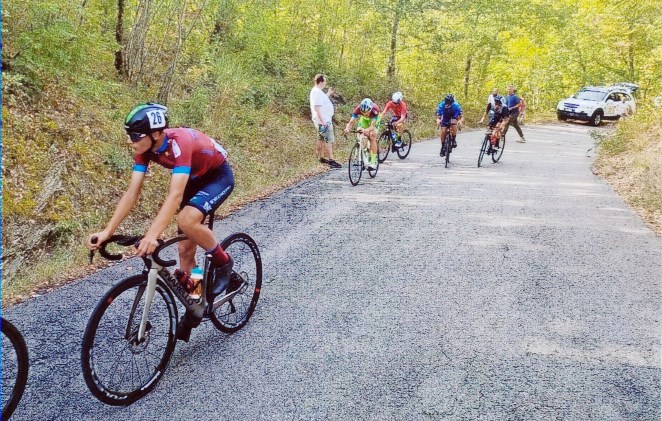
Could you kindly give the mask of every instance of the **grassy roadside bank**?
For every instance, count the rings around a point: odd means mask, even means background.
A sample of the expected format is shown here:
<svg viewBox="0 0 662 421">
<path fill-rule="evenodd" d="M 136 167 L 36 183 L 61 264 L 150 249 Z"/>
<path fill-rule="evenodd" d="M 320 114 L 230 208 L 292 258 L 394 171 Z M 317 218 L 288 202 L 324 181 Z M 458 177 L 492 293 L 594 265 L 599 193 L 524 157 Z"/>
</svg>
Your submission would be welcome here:
<svg viewBox="0 0 662 421">
<path fill-rule="evenodd" d="M 635 116 L 619 122 L 614 131 L 604 135 L 596 136 L 596 140 L 599 144 L 598 155 L 594 165 L 595 173 L 605 179 L 614 189 L 652 228 L 657 234 L 662 235 L 662 109 L 640 109 Z"/>
<path fill-rule="evenodd" d="M 109 263 L 96 258 L 94 265 L 88 265 L 87 252 L 82 243 L 87 234 L 102 226 L 110 215 L 127 182 L 132 160 L 130 150 L 121 144 L 123 137 L 121 130 L 83 132 L 66 130 L 66 113 L 42 104 L 42 113 L 28 113 L 23 107 L 11 106 L 4 108 L 6 120 L 6 154 L 3 158 L 5 173 L 5 207 L 10 211 L 3 214 L 4 232 L 4 261 L 9 263 L 13 273 L 5 272 L 2 291 L 2 307 L 10 306 L 64 285 Z M 289 116 L 280 118 L 268 117 L 257 125 L 257 129 L 247 134 L 238 127 L 203 128 L 223 142 L 230 152 L 232 165 L 237 176 L 237 187 L 227 203 L 221 207 L 218 217 L 223 218 L 250 202 L 266 197 L 288 186 L 328 170 L 314 160 L 314 132 L 308 119 Z M 119 229 L 124 233 L 139 233 L 145 230 L 159 206 L 167 189 L 168 172 L 155 165 L 137 207 Z M 407 122 L 416 142 L 438 136 L 431 113 Z M 341 109 L 338 113 L 336 159 L 344 164 L 353 141 L 340 135 L 348 110 Z M 35 126 L 46 129 L 43 134 L 51 145 L 45 150 L 32 147 L 37 143 L 47 143 L 39 132 L 32 133 L 26 128 Z M 112 115 L 87 122 L 83 127 L 109 126 Z M 469 112 L 466 129 L 472 130 L 484 128 L 476 124 L 478 118 Z M 549 120 L 549 116 L 540 115 L 530 120 L 529 124 Z M 72 103 L 70 107 L 72 113 L 84 105 Z M 35 152 L 39 154 L 35 163 L 30 159 Z M 175 233 L 174 223 L 168 232 Z"/>
<path fill-rule="evenodd" d="M 88 233 L 103 226 L 111 214 L 128 181 L 132 160 L 130 149 L 122 144 L 124 136 L 118 128 L 113 114 L 100 116 L 97 120 L 89 118 L 81 127 L 67 129 L 67 115 L 75 114 L 86 105 L 74 101 L 64 110 L 46 101 L 39 104 L 40 112 L 31 112 L 21 104 L 11 104 L 3 109 L 6 124 L 3 163 L 5 198 L 3 249 L 4 274 L 2 289 L 2 306 L 6 307 L 47 292 L 83 276 L 108 263 L 96 258 L 93 267 L 88 264 L 88 254 L 83 242 Z M 290 185 L 329 170 L 316 162 L 314 129 L 308 119 L 274 112 L 259 116 L 241 116 L 249 120 L 241 124 L 225 119 L 220 128 L 204 124 L 200 128 L 220 140 L 229 151 L 237 183 L 232 196 L 220 209 L 218 217 L 223 218 L 250 202 L 266 197 Z M 167 190 L 169 173 L 158 166 L 152 166 L 140 202 L 117 232 L 138 234 L 145 230 L 158 209 Z M 337 131 L 336 160 L 344 162 L 352 143 L 341 135 L 346 110 L 339 110 L 340 127 Z M 417 139 L 429 137 L 435 133 L 427 118 L 412 121 L 409 126 Z M 168 234 L 174 233 L 176 226 L 172 223 Z M 96 127 L 111 127 L 106 132 Z M 39 126 L 39 131 L 29 130 Z"/>
</svg>

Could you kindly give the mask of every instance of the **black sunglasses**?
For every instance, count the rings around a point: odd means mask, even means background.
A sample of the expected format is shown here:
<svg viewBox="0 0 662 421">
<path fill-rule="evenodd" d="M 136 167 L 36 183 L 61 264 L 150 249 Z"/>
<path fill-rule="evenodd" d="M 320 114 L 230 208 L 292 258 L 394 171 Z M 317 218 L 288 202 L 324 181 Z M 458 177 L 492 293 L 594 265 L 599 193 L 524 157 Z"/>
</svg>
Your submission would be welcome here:
<svg viewBox="0 0 662 421">
<path fill-rule="evenodd" d="M 128 132 L 128 135 L 131 141 L 133 142 L 137 142 L 141 140 L 142 140 L 143 137 L 147 136 L 146 134 L 134 132 Z"/>
</svg>

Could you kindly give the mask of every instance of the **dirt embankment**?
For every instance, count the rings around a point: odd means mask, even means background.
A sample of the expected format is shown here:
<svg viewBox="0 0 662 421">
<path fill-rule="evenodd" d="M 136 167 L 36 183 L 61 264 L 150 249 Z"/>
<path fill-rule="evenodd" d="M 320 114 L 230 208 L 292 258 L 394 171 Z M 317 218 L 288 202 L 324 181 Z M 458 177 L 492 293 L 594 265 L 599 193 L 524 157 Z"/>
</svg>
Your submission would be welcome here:
<svg viewBox="0 0 662 421">
<path fill-rule="evenodd" d="M 599 144 L 599 154 L 595 164 L 595 172 L 606 180 L 655 231 L 658 235 L 662 235 L 662 110 L 656 109 L 649 110 L 643 109 L 635 117 L 619 122 L 615 130 L 606 135 L 596 137 Z"/>
</svg>

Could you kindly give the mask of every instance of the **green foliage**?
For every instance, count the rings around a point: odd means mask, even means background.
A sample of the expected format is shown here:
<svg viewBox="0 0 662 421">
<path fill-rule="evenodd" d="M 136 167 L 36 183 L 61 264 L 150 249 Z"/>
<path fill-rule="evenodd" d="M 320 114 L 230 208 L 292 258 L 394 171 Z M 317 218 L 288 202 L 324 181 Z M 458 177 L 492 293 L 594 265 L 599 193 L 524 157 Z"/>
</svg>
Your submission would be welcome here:
<svg viewBox="0 0 662 421">
<path fill-rule="evenodd" d="M 558 101 L 588 83 L 639 82 L 641 99 L 662 94 L 662 7 L 659 2 L 644 2 L 634 8 L 627 2 L 556 0 L 368 0 L 324 0 L 319 2 L 248 0 L 126 0 L 124 10 L 121 42 L 116 41 L 118 3 L 114 0 L 67 2 L 60 0 L 7 0 L 2 7 L 3 29 L 4 219 L 37 227 L 46 225 L 57 239 L 80 237 L 105 223 L 127 183 L 132 162 L 120 125 L 125 113 L 138 102 L 161 99 L 170 107 L 172 125 L 190 125 L 209 133 L 228 147 L 239 181 L 232 198 L 245 198 L 267 190 L 272 183 L 283 183 L 311 170 L 312 142 L 308 97 L 315 73 L 327 73 L 332 88 L 348 102 L 337 108 L 336 120 L 346 122 L 355 103 L 367 96 L 383 105 L 395 89 L 403 91 L 410 108 L 411 123 L 420 135 L 434 134 L 433 112 L 445 93 L 455 92 L 470 122 L 480 118 L 488 91 L 497 86 L 503 94 L 506 84 L 515 83 L 528 102 L 529 119 L 550 114 Z M 145 183 L 145 197 L 159 198 L 141 202 L 125 225 L 144 227 L 159 206 L 168 182 L 167 172 L 155 169 Z M 2 241 L 11 252 L 22 253 L 30 250 L 13 250 L 12 238 L 20 233 L 7 232 Z M 617 153 L 623 142 L 603 141 L 606 153 Z M 122 50 L 124 65 L 118 70 L 115 65 L 116 54 Z M 57 177 L 50 190 L 43 188 L 49 177 Z M 622 139 L 630 138 L 623 123 Z M 51 173 L 55 162 L 59 172 Z"/>
<path fill-rule="evenodd" d="M 648 104 L 642 104 L 635 116 L 620 120 L 615 133 L 603 133 L 593 132 L 592 135 L 596 140 L 600 147 L 602 154 L 609 156 L 614 156 L 627 151 L 634 153 L 642 152 L 650 145 L 650 141 L 649 137 L 643 134 L 655 132 L 655 128 L 659 133 L 660 123 L 662 116 L 662 111 L 658 108 L 653 108 Z"/>
</svg>

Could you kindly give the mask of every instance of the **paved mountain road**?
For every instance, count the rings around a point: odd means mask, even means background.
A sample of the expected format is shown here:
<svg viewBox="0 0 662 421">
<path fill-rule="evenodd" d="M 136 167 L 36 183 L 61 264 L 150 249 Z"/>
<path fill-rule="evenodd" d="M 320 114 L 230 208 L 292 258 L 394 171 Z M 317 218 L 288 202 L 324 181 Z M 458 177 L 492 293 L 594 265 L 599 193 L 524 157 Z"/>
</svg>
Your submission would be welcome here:
<svg viewBox="0 0 662 421">
<path fill-rule="evenodd" d="M 31 367 L 27 389 L 14 418 L 28 420 L 67 419 L 242 419 L 600 419 L 660 419 L 660 355 L 662 242 L 604 182 L 590 172 L 592 158 L 586 154 L 593 144 L 585 125 L 524 126 L 528 144 L 516 144 L 513 130 L 501 162 L 475 168 L 483 131 L 461 133 L 449 169 L 442 168 L 438 140 L 416 143 L 405 161 L 390 156 L 373 181 L 366 177 L 356 188 L 349 185 L 346 167 L 306 181 L 246 207 L 217 224 L 217 232 L 245 231 L 256 239 L 263 254 L 265 282 L 255 315 L 243 330 L 228 337 L 207 323 L 193 332 L 191 342 L 178 344 L 165 376 L 149 396 L 126 408 L 109 407 L 94 399 L 85 386 L 80 369 L 80 344 L 85 324 L 96 302 L 118 278 L 136 271 L 137 259 L 123 262 L 56 291 L 7 310 L 4 314 L 23 331 L 31 354 Z"/>
</svg>

